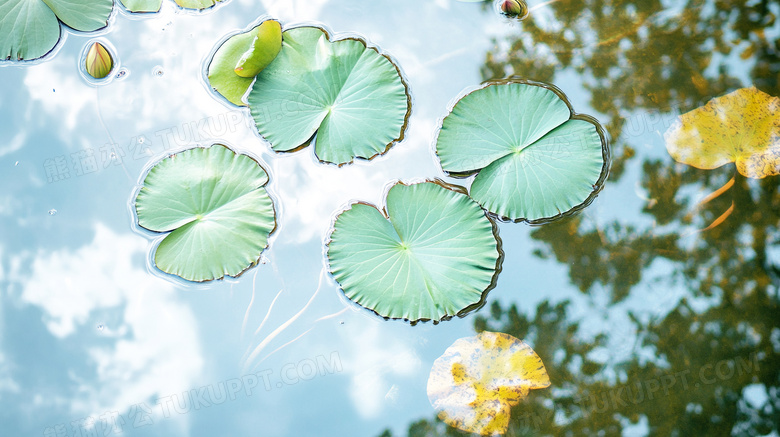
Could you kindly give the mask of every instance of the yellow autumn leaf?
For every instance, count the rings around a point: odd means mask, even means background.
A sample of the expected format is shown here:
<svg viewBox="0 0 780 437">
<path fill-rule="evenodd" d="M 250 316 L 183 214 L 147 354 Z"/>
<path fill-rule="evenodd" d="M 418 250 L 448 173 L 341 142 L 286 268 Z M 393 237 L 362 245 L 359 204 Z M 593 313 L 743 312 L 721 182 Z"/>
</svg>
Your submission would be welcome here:
<svg viewBox="0 0 780 437">
<path fill-rule="evenodd" d="M 549 377 L 540 357 L 525 343 L 511 335 L 486 331 L 474 336 L 459 339 L 435 361 L 428 380 L 427 391 L 430 402 L 439 413 L 439 418 L 450 426 L 469 432 L 485 435 L 505 434 L 508 426 L 512 407 L 526 397 L 530 389 L 546 388 L 550 385 Z"/>
<path fill-rule="evenodd" d="M 746 177 L 760 179 L 768 176 L 780 174 L 780 99 L 771 96 L 753 87 L 740 89 L 709 101 L 706 105 L 682 115 L 666 132 L 664 136 L 668 152 L 674 160 L 701 169 L 713 169 L 732 162 L 736 163 L 737 170 Z"/>
</svg>

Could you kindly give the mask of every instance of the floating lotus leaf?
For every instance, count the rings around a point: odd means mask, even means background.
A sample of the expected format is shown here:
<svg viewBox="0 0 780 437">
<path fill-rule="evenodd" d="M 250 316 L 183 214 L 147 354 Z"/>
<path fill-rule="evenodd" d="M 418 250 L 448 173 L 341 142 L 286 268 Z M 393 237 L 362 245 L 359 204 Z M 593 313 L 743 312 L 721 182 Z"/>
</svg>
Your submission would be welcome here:
<svg viewBox="0 0 780 437">
<path fill-rule="evenodd" d="M 731 93 L 711 100 L 704 106 L 684 114 L 667 130 L 664 136 L 668 152 L 674 160 L 701 169 L 713 169 L 732 162 L 736 163 L 737 170 L 746 177 L 760 179 L 768 176 L 780 174 L 780 99 L 771 96 L 753 87 L 736 90 Z"/>
<path fill-rule="evenodd" d="M 479 303 L 483 295 L 492 285 L 500 266 L 500 244 L 492 221 L 486 217 L 484 211 L 463 192 L 453 190 L 439 182 L 426 182 L 412 185 L 397 184 L 387 193 L 385 213 L 368 204 L 357 203 L 339 215 L 335 222 L 328 249 L 330 270 L 348 298 L 384 317 L 406 319 L 411 321 L 426 320 L 438 321 Z"/>
<path fill-rule="evenodd" d="M 201 10 L 209 8 L 214 6 L 218 2 L 225 1 L 223 0 L 174 0 L 177 4 L 183 8 L 188 9 Z"/>
<path fill-rule="evenodd" d="M 113 0 L 2 0 L 0 4 L 0 59 L 29 60 L 40 58 L 50 52 L 58 42 L 61 34 L 60 21 L 77 31 L 93 31 L 106 26 L 113 7 Z"/>
<path fill-rule="evenodd" d="M 129 11 L 135 13 L 139 13 L 158 12 L 161 8 L 162 0 L 120 0 L 124 7 Z"/>
<path fill-rule="evenodd" d="M 233 104 L 240 106 L 246 106 L 242 99 L 254 80 L 255 75 L 250 75 L 243 77 L 237 74 L 235 70 L 240 62 L 242 67 L 248 62 L 261 71 L 277 56 L 282 45 L 281 25 L 277 21 L 268 20 L 244 33 L 240 33 L 229 38 L 218 48 L 209 64 L 207 74 L 210 85 Z"/>
<path fill-rule="evenodd" d="M 428 397 L 432 405 L 439 413 L 439 418 L 447 424 L 464 431 L 484 435 L 503 434 L 507 429 L 512 407 L 528 395 L 529 390 L 550 387 L 550 381 L 542 360 L 527 344 L 508 334 L 484 331 L 475 336 L 459 339 L 434 362 L 427 385 Z"/>
<path fill-rule="evenodd" d="M 470 196 L 491 213 L 510 220 L 540 223 L 581 209 L 594 199 L 607 175 L 609 150 L 598 122 L 588 116 L 574 115 L 559 91 L 534 83 L 502 82 L 488 85 L 463 97 L 445 118 L 438 136 L 436 148 L 443 170 L 454 176 L 464 176 L 478 172 L 470 189 Z"/>
<path fill-rule="evenodd" d="M 314 141 L 316 154 L 321 161 L 339 164 L 345 164 L 358 157 L 368 159 L 384 152 L 402 137 L 410 110 L 410 97 L 398 69 L 390 59 L 358 39 L 331 41 L 325 31 L 316 27 L 300 27 L 284 31 L 282 50 L 273 62 L 258 75 L 248 97 L 249 106 L 259 132 L 278 151 L 293 151 Z"/>
<path fill-rule="evenodd" d="M 157 163 L 149 172 L 135 202 L 139 226 L 155 232 L 170 232 L 157 247 L 154 260 L 159 269 L 191 281 L 207 281 L 221 278 L 227 275 L 235 277 L 256 263 L 267 246 L 268 238 L 275 228 L 275 213 L 272 201 L 264 187 L 268 181 L 267 172 L 250 156 L 237 154 L 223 145 L 216 144 L 208 148 L 193 148 L 168 157 Z"/>
</svg>

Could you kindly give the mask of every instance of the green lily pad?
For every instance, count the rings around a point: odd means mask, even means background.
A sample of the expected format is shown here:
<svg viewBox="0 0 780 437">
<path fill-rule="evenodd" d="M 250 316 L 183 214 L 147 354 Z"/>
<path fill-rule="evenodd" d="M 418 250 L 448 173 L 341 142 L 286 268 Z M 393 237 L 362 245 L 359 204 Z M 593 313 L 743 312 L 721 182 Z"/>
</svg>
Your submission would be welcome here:
<svg viewBox="0 0 780 437">
<path fill-rule="evenodd" d="M 399 183 L 391 188 L 386 197 L 386 210 L 382 211 L 371 205 L 359 203 L 353 205 L 336 218 L 327 253 L 331 272 L 348 298 L 384 317 L 406 319 L 413 322 L 420 320 L 439 320 L 456 315 L 479 305 L 483 296 L 494 284 L 500 269 L 502 253 L 495 225 L 478 205 L 468 197 L 460 187 L 448 186 L 439 181 L 407 185 Z"/>
<path fill-rule="evenodd" d="M 269 178 L 266 172 L 252 157 L 237 154 L 223 145 L 216 144 L 208 148 L 193 148 L 168 157 L 159 162 L 149 171 L 135 201 L 139 226 L 155 232 L 169 233 L 157 247 L 154 260 L 159 270 L 198 282 L 220 279 L 227 275 L 235 277 L 256 263 L 268 244 L 268 238 L 276 226 L 274 205 L 265 188 Z"/>
<path fill-rule="evenodd" d="M 162 0 L 120 0 L 123 5 L 129 12 L 138 13 L 143 13 L 158 12 L 161 8 Z"/>
<path fill-rule="evenodd" d="M 255 78 L 254 76 L 246 77 L 239 76 L 235 71 L 236 66 L 248 51 L 254 51 L 254 43 L 262 26 L 272 23 L 280 26 L 276 21 L 268 20 L 246 32 L 237 34 L 229 38 L 218 48 L 208 66 L 207 77 L 212 88 L 232 103 L 238 106 L 248 106 L 242 100 Z M 277 47 L 274 57 L 278 54 L 279 50 Z M 281 48 L 281 40 L 277 44 Z"/>
<path fill-rule="evenodd" d="M 201 10 L 209 8 L 214 6 L 217 2 L 221 2 L 225 0 L 173 0 L 181 7 L 187 9 Z"/>
<path fill-rule="evenodd" d="M 477 173 L 470 190 L 471 197 L 493 214 L 507 220 L 543 223 L 575 212 L 587 206 L 599 192 L 608 173 L 609 151 L 602 129 L 594 118 L 583 115 L 574 115 L 563 94 L 552 86 L 528 82 L 506 81 L 488 85 L 463 97 L 444 120 L 437 140 L 436 151 L 444 171 L 453 176 L 465 176 Z"/>
<path fill-rule="evenodd" d="M 332 41 L 325 31 L 316 27 L 300 27 L 284 31 L 282 50 L 273 62 L 258 75 L 248 97 L 250 110 L 260 134 L 272 144 L 273 150 L 283 152 L 294 151 L 314 141 L 316 154 L 321 161 L 345 165 L 356 158 L 370 159 L 385 152 L 396 142 L 402 139 L 411 107 L 411 102 L 406 85 L 397 67 L 389 58 L 359 39 L 347 39 Z"/>
<path fill-rule="evenodd" d="M 106 26 L 113 7 L 113 0 L 4 0 L 0 5 L 0 59 L 29 60 L 40 58 L 50 52 L 58 42 L 61 34 L 60 21 L 78 31 L 94 31 Z"/>
</svg>

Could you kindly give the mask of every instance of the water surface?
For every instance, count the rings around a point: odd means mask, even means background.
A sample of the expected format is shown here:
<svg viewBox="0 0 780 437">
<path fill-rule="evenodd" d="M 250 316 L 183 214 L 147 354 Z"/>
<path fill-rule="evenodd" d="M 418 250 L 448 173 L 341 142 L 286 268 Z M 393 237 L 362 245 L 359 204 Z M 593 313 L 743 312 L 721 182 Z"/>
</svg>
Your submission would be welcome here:
<svg viewBox="0 0 780 437">
<path fill-rule="evenodd" d="M 98 88 L 83 80 L 78 67 L 82 47 L 97 36 L 72 33 L 43 61 L 0 68 L 1 173 L 5 188 L 0 198 L 0 416 L 7 435 L 81 436 L 86 435 L 175 436 L 254 435 L 272 436 L 461 435 L 438 422 L 424 390 L 433 361 L 457 339 L 488 328 L 525 339 L 543 359 L 553 383 L 516 406 L 508 435 L 778 435 L 780 328 L 778 314 L 780 196 L 776 176 L 752 181 L 736 173 L 733 164 L 704 171 L 674 162 L 666 151 L 663 134 L 676 118 L 718 96 L 750 85 L 777 97 L 780 74 L 780 7 L 772 1 L 690 1 L 588 0 L 530 1 L 531 14 L 522 24 L 501 18 L 491 7 L 449 0 L 378 2 L 338 0 L 233 0 L 201 14 L 185 13 L 166 0 L 160 13 L 139 17 L 119 12 L 98 36 L 112 44 L 126 75 Z M 488 80 L 512 75 L 556 84 L 577 111 L 597 117 L 609 132 L 614 157 L 609 181 L 595 203 L 576 216 L 540 227 L 506 223 L 498 225 L 506 256 L 498 283 L 480 311 L 438 324 L 386 321 L 348 301 L 328 276 L 319 284 L 325 264 L 323 243 L 336 213 L 355 200 L 380 204 L 388 183 L 438 177 L 466 186 L 471 181 L 445 178 L 432 149 L 437 127 L 457 98 Z M 321 23 L 336 34 L 359 34 L 398 61 L 414 98 L 406 139 L 380 158 L 339 168 L 317 163 L 310 147 L 293 154 L 275 155 L 252 127 L 248 113 L 229 106 L 209 92 L 201 72 L 215 42 L 267 15 L 286 25 Z M 280 223 L 262 264 L 237 278 L 198 286 L 175 280 L 149 266 L 154 236 L 136 229 L 130 204 L 145 169 L 169 152 L 219 141 L 257 157 L 269 171 Z M 311 305 L 268 343 L 253 363 L 241 360 L 313 298 Z M 698 203 L 734 176 L 734 187 L 709 203 Z M 710 231 L 703 230 L 733 205 L 731 216 Z M 258 334 L 254 334 L 280 290 L 277 302 Z"/>
</svg>

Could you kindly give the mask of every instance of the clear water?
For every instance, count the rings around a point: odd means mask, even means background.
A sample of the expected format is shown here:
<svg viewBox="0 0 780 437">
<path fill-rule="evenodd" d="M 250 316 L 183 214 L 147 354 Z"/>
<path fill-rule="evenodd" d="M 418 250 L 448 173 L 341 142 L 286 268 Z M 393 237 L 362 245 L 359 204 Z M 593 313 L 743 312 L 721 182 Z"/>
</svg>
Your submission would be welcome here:
<svg viewBox="0 0 780 437">
<path fill-rule="evenodd" d="M 778 435 L 780 326 L 778 309 L 780 196 L 776 176 L 757 181 L 737 175 L 733 189 L 699 208 L 698 202 L 734 176 L 733 164 L 706 172 L 675 163 L 665 151 L 663 133 L 678 115 L 735 89 L 752 85 L 776 97 L 780 91 L 780 23 L 767 17 L 780 14 L 777 3 L 766 1 L 586 1 L 528 2 L 532 14 L 522 25 L 502 18 L 490 7 L 454 1 L 234 0 L 202 14 L 183 13 L 166 0 L 161 13 L 139 17 L 118 12 L 106 31 L 88 35 L 70 33 L 46 61 L 0 67 L 0 169 L 0 408 L 2 435 L 228 436 L 233 435 L 298 436 L 459 435 L 438 423 L 425 391 L 432 362 L 457 339 L 486 328 L 524 338 L 542 356 L 553 382 L 549 389 L 535 391 L 514 410 L 508 435 Z M 512 75 L 554 83 L 566 93 L 576 111 L 597 117 L 611 134 L 614 160 L 611 177 L 596 202 L 574 218 L 541 227 L 499 224 L 506 256 L 498 283 L 480 311 L 439 324 L 386 321 L 348 301 L 324 271 L 323 243 L 336 213 L 355 200 L 379 204 L 389 183 L 443 176 L 432 149 L 438 123 L 458 97 L 488 79 Z M 247 113 L 227 106 L 210 93 L 202 77 L 203 63 L 218 40 L 264 16 L 280 19 L 285 25 L 317 22 L 338 34 L 358 33 L 397 59 L 410 85 L 414 106 L 405 140 L 381 158 L 340 168 L 318 164 L 309 149 L 278 156 L 257 136 Z M 216 141 L 255 155 L 270 170 L 280 225 L 262 264 L 236 279 L 196 286 L 172 279 L 149 267 L 154 237 L 135 228 L 130 203 L 146 168 L 168 152 Z M 81 77 L 78 65 L 82 48 L 97 36 L 114 46 L 123 74 L 97 88 Z M 734 212 L 716 228 L 699 233 L 731 206 Z M 254 362 L 242 360 L 263 345 Z"/>
</svg>

